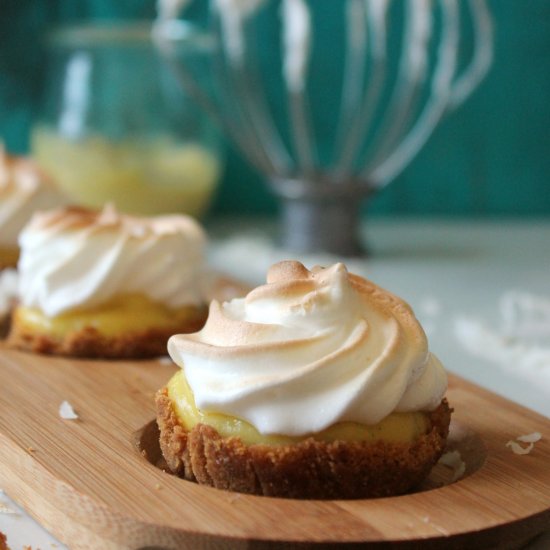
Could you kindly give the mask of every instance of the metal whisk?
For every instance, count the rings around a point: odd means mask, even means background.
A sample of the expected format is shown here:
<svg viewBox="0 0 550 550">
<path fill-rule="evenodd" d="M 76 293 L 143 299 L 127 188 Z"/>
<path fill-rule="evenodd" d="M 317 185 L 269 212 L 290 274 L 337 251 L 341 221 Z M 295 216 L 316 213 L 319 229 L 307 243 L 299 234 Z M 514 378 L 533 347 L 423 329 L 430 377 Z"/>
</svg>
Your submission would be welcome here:
<svg viewBox="0 0 550 550">
<path fill-rule="evenodd" d="M 155 31 L 156 41 L 182 83 L 218 121 L 249 161 L 265 175 L 273 192 L 282 199 L 282 245 L 296 252 L 328 251 L 342 255 L 356 255 L 363 251 L 358 236 L 361 200 L 391 182 L 419 151 L 445 113 L 462 103 L 486 74 L 492 59 L 492 22 L 485 0 L 402 0 L 339 0 L 340 20 L 332 25 L 320 24 L 320 12 L 327 3 L 302 0 L 211 0 L 209 26 L 211 41 L 202 37 L 209 50 L 202 63 L 181 55 L 175 44 L 190 37 L 187 27 L 175 23 L 171 16 L 191 1 L 160 2 L 161 12 Z M 341 62 L 329 79 L 321 65 L 331 40 Z M 335 100 L 321 106 L 313 100 L 311 91 L 329 88 Z M 281 45 L 267 64 L 259 53 L 267 42 L 271 48 L 273 39 Z M 345 28 L 342 41 L 337 44 L 333 37 L 335 25 Z M 213 90 L 203 81 L 206 72 L 213 78 Z M 469 46 L 468 62 L 464 63 L 464 46 Z M 275 20 L 278 29 L 265 31 Z M 469 32 L 470 40 L 463 39 L 465 30 Z M 273 32 L 269 42 L 264 33 Z"/>
</svg>

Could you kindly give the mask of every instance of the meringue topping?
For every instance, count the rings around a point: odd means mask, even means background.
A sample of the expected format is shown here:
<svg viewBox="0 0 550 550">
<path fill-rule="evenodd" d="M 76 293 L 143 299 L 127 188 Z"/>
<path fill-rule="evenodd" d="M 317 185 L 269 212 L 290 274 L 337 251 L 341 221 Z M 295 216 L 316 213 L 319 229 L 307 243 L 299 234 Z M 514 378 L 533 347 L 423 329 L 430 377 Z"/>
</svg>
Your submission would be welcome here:
<svg viewBox="0 0 550 550">
<path fill-rule="evenodd" d="M 36 165 L 29 160 L 21 157 L 8 156 L 0 143 L 0 246 L 10 248 L 17 248 L 17 241 L 19 233 L 35 211 L 65 204 L 66 200 L 63 196 L 55 187 L 50 180 L 41 173 Z"/>
<path fill-rule="evenodd" d="M 206 236 L 196 221 L 186 215 L 170 215 L 151 218 L 139 218 L 121 214 L 109 205 L 100 212 L 75 207 L 36 213 L 20 235 L 21 256 L 18 266 L 20 273 L 19 293 L 22 304 L 27 307 L 35 307 L 51 317 L 70 310 L 97 306 L 120 294 L 137 292 L 149 296 L 152 300 L 174 308 L 186 305 L 201 305 L 204 301 L 200 287 L 203 264 L 203 252 Z"/>
<path fill-rule="evenodd" d="M 326 269 L 316 267 L 309 271 L 300 262 L 286 261 L 274 265 L 269 271 L 266 284 L 255 289 L 245 297 L 221 304 L 213 300 L 205 328 L 194 334 L 172 336 L 168 344 L 169 355 L 184 371 L 198 409 L 230 415 L 249 421 L 261 434 L 279 434 L 298 436 L 320 431 L 338 422 L 349 421 L 370 425 L 375 424 L 393 412 L 431 411 L 440 404 L 446 389 L 446 375 L 440 362 L 429 350 L 425 334 L 409 306 L 399 298 L 366 280 L 349 273 L 341 262 Z"/>
</svg>

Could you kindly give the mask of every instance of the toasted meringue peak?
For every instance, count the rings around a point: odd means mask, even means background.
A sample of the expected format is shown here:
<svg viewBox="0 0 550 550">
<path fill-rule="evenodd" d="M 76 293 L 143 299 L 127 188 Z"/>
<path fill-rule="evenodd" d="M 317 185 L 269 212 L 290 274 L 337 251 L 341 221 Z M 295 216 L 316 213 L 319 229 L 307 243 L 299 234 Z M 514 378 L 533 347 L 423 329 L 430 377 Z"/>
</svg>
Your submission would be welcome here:
<svg viewBox="0 0 550 550">
<path fill-rule="evenodd" d="M 440 362 L 429 352 L 426 337 L 412 310 L 405 302 L 369 281 L 349 273 L 344 265 L 339 263 L 325 269 L 316 267 L 309 271 L 300 262 L 286 261 L 273 265 L 268 273 L 267 283 L 251 291 L 246 297 L 223 303 L 212 302 L 208 320 L 204 328 L 195 334 L 173 336 L 168 343 L 169 356 L 184 370 L 198 406 L 202 410 L 227 414 L 247 420 L 263 434 L 303 435 L 319 431 L 337 422 L 346 421 L 375 424 L 392 412 L 432 410 L 439 406 L 446 389 L 446 375 Z"/>
<path fill-rule="evenodd" d="M 184 215 L 169 215 L 153 217 L 139 217 L 127 215 L 120 212 L 111 204 L 107 204 L 101 211 L 93 210 L 77 206 L 72 206 L 38 213 L 33 217 L 28 226 L 31 229 L 76 231 L 85 230 L 92 232 L 97 232 L 109 230 L 137 238 L 145 238 L 155 235 L 163 235 L 176 234 L 184 232 L 192 235 L 199 240 L 205 241 L 205 235 L 199 224 L 189 217 Z"/>
<path fill-rule="evenodd" d="M 19 295 L 24 306 L 40 308 L 47 316 L 54 316 L 69 310 L 96 306 L 119 294 L 135 292 L 145 294 L 153 300 L 174 308 L 186 305 L 200 305 L 204 300 L 201 291 L 201 276 L 204 268 L 203 253 L 206 237 L 198 223 L 184 215 L 161 216 L 154 218 L 139 218 L 120 213 L 111 204 L 99 212 L 77 207 L 69 207 L 35 214 L 20 235 L 21 258 L 18 265 L 20 273 Z"/>
<path fill-rule="evenodd" d="M 66 204 L 66 199 L 54 185 L 50 179 L 46 177 L 32 161 L 24 157 L 19 157 L 8 155 L 0 143 L 0 246 L 16 248 L 19 233 L 35 211 Z"/>
<path fill-rule="evenodd" d="M 297 261 L 281 261 L 270 267 L 267 274 L 267 284 L 274 283 L 288 279 L 309 279 L 312 275 L 303 264 Z"/>
</svg>

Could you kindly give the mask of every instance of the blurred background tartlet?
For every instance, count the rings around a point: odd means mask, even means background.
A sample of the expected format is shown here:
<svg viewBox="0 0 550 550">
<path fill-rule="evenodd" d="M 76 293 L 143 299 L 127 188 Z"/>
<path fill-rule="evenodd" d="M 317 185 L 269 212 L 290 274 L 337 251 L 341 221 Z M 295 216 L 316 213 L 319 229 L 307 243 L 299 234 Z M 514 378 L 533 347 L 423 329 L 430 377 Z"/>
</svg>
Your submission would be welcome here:
<svg viewBox="0 0 550 550">
<path fill-rule="evenodd" d="M 201 327 L 206 317 L 206 306 L 200 283 L 204 276 L 203 249 L 207 238 L 198 223 L 184 215 L 142 218 L 121 214 L 109 205 L 99 212 L 75 207 L 37 213 L 19 237 L 22 251 L 18 266 L 19 270 L 18 303 L 13 313 L 12 323 L 7 342 L 10 346 L 35 352 L 79 357 L 140 358 L 165 355 L 167 338 L 178 331 L 191 332 Z"/>
</svg>

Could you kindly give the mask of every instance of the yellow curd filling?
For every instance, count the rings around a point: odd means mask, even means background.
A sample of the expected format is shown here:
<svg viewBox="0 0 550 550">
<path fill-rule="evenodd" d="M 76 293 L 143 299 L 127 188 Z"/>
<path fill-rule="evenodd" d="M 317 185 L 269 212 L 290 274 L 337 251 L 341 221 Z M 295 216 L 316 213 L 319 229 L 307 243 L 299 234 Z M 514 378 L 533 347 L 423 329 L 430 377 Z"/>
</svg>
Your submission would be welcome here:
<svg viewBox="0 0 550 550">
<path fill-rule="evenodd" d="M 32 150 L 39 164 L 51 175 L 62 190 L 76 203 L 99 209 L 108 201 L 128 213 L 143 215 L 159 214 L 169 212 L 183 212 L 196 216 L 202 215 L 207 208 L 220 176 L 221 164 L 217 156 L 202 145 L 193 143 L 179 144 L 166 135 L 147 140 L 129 139 L 116 142 L 98 135 L 76 141 L 70 140 L 47 128 L 39 127 L 34 130 L 32 138 Z"/>
<path fill-rule="evenodd" d="M 305 435 L 298 437 L 274 434 L 270 435 L 262 435 L 250 423 L 238 418 L 215 412 L 201 411 L 196 407 L 192 391 L 187 382 L 184 373 L 180 370 L 172 377 L 167 386 L 168 396 L 174 407 L 175 412 L 181 424 L 185 429 L 190 430 L 198 423 L 210 425 L 223 437 L 237 436 L 247 445 L 256 444 L 281 445 L 296 443 L 309 437 L 313 437 L 317 440 L 330 442 L 335 440 L 352 441 L 375 441 L 382 440 L 390 442 L 412 442 L 428 431 L 429 425 L 427 414 L 422 412 L 396 413 L 391 414 L 375 425 L 365 425 L 354 422 L 341 422 L 333 425 L 320 432 Z"/>
<path fill-rule="evenodd" d="M 13 248 L 9 247 L 0 247 L 0 266 L 16 266 L 19 256 L 19 250 L 17 247 Z"/>
<path fill-rule="evenodd" d="M 14 323 L 21 329 L 25 329 L 36 334 L 40 334 L 61 338 L 70 333 L 79 331 L 87 327 L 92 327 L 105 336 L 114 337 L 125 334 L 145 331 L 151 329 L 168 329 L 191 323 L 205 316 L 205 308 L 195 306 L 186 306 L 174 309 L 153 301 L 145 295 L 136 293 L 119 295 L 96 307 L 83 309 L 75 309 L 53 317 L 48 317 L 40 309 L 19 306 L 14 313 Z"/>
</svg>

